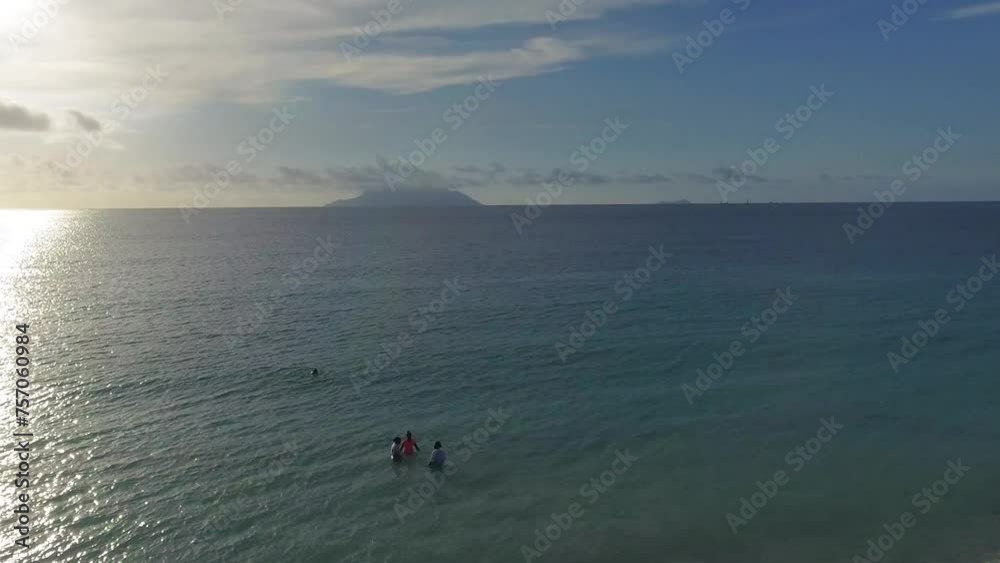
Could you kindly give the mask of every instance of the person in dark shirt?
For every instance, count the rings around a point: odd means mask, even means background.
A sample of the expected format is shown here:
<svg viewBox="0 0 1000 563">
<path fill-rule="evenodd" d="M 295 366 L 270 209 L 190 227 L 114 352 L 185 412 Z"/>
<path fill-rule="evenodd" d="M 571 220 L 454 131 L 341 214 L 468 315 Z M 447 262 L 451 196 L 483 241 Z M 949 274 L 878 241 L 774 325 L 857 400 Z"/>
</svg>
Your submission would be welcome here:
<svg viewBox="0 0 1000 563">
<path fill-rule="evenodd" d="M 390 456 L 391 460 L 397 462 L 402 460 L 401 447 L 401 440 L 398 436 L 393 439 L 390 451 Z"/>
</svg>

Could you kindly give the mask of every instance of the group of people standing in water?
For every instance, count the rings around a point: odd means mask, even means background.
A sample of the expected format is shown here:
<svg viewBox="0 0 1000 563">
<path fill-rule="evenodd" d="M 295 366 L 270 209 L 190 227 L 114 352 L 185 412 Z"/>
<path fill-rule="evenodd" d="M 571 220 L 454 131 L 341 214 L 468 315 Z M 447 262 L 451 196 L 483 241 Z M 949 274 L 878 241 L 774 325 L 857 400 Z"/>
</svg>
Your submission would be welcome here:
<svg viewBox="0 0 1000 563">
<path fill-rule="evenodd" d="M 390 450 L 390 457 L 393 462 L 403 462 L 404 456 L 413 456 L 417 451 L 421 451 L 411 432 L 407 430 L 405 441 L 398 436 L 393 439 Z M 446 453 L 440 441 L 436 441 L 429 461 L 428 466 L 435 468 L 443 467 L 447 457 Z"/>
</svg>

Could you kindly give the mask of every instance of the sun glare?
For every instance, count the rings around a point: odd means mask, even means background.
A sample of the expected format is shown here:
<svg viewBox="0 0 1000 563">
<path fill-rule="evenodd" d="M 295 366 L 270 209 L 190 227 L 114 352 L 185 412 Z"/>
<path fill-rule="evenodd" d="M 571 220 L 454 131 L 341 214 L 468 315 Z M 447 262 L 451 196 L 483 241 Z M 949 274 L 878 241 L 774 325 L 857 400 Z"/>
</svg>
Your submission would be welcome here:
<svg viewBox="0 0 1000 563">
<path fill-rule="evenodd" d="M 68 212 L 60 210 L 0 210 L 0 320 L 6 320 L 16 312 L 17 299 L 16 294 L 17 281 L 28 258 L 34 253 L 39 251 L 59 230 L 63 218 Z"/>
<path fill-rule="evenodd" d="M 17 32 L 25 25 L 32 20 L 35 11 L 39 11 L 40 7 L 32 0 L 2 0 L 0 3 L 0 31 L 6 32 Z M 40 18 L 44 16 L 37 16 Z"/>
<path fill-rule="evenodd" d="M 61 218 L 68 213 L 62 210 L 0 210 L 0 279 L 9 278 L 16 275 L 25 258 L 37 251 L 48 239 L 54 235 L 57 226 L 61 223 Z"/>
</svg>

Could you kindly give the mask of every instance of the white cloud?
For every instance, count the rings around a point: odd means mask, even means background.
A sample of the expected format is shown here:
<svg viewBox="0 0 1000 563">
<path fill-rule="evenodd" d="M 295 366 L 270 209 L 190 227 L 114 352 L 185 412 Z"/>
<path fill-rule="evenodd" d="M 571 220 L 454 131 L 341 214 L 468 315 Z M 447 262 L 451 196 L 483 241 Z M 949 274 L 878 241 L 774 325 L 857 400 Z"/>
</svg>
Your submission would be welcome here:
<svg viewBox="0 0 1000 563">
<path fill-rule="evenodd" d="M 592 39 L 570 39 L 539 36 L 551 34 L 545 11 L 558 10 L 559 0 L 509 0 L 502 2 L 471 2 L 467 0 L 402 0 L 402 8 L 364 52 L 348 62 L 339 48 L 342 41 L 353 41 L 356 29 L 374 20 L 371 11 L 385 9 L 389 0 L 291 0 L 265 3 L 246 0 L 223 20 L 216 15 L 212 2 L 177 3 L 154 0 L 93 0 L 66 8 L 14 55 L 0 59 L 0 73 L 10 93 L 28 95 L 47 107 L 80 107 L 107 119 L 113 101 L 140 84 L 148 65 L 162 65 L 171 77 L 151 95 L 157 100 L 144 111 L 168 110 L 172 105 L 222 101 L 271 102 L 292 95 L 298 81 L 323 81 L 395 93 L 410 93 L 467 83 L 490 71 L 499 79 L 526 77 L 556 71 L 568 64 L 604 54 L 626 53 L 656 48 L 657 40 L 625 33 Z M 592 20 L 612 11 L 641 5 L 662 4 L 691 0 L 584 0 L 568 19 Z M 507 26 L 501 34 L 491 33 L 491 41 L 449 38 L 455 30 L 480 28 L 486 26 Z M 415 43 L 439 49 L 434 53 L 412 48 Z"/>
<path fill-rule="evenodd" d="M 967 19 L 995 15 L 1000 15 L 1000 2 L 992 2 L 988 3 L 968 6 L 952 10 L 945 15 L 945 19 L 955 20 L 958 19 Z"/>
<path fill-rule="evenodd" d="M 577 45 L 552 38 L 542 37 L 529 40 L 519 46 L 504 50 L 482 51 L 451 55 L 435 55 L 411 56 L 399 54 L 372 54 L 365 56 L 365 65 L 337 65 L 329 69 L 331 79 L 347 85 L 401 93 L 414 93 L 447 86 L 471 83 L 488 74 L 499 80 L 536 75 L 559 70 L 566 64 L 581 60 L 586 57 L 586 51 Z"/>
<path fill-rule="evenodd" d="M 400 95 L 472 83 L 488 75 L 499 82 L 560 71 L 595 57 L 646 52 L 664 47 L 666 39 L 631 33 L 593 33 L 590 22 L 612 11 L 653 4 L 687 3 L 698 0 L 584 0 L 568 18 L 578 25 L 560 24 L 556 32 L 548 24 L 546 10 L 558 11 L 561 0 L 401 0 L 403 8 L 361 55 L 347 61 L 339 44 L 355 39 L 355 29 L 373 21 L 372 11 L 385 8 L 390 0 L 246 0 L 221 21 L 209 0 L 194 2 L 165 2 L 161 0 L 89 0 L 69 2 L 41 29 L 19 42 L 18 50 L 0 55 L 3 94 L 32 103 L 30 108 L 0 99 L 0 150 L 16 150 L 32 157 L 0 158 L 0 176 L 6 181 L 0 189 L 82 194 L 110 189 L 174 197 L 204 183 L 205 170 L 171 170 L 172 155 L 145 152 L 151 144 L 138 135 L 151 117 L 232 102 L 278 104 L 302 99 L 301 82 L 318 82 Z M 291 167 L 278 175 L 245 173 L 244 192 L 269 193 L 290 189 L 332 190 L 347 195 L 385 182 L 378 166 L 334 167 L 317 176 L 295 174 Z M 87 133 L 97 133 L 96 123 L 123 122 L 80 167 L 67 171 L 56 166 Z M 148 88 L 126 122 L 115 109 L 144 83 L 149 68 L 161 67 L 168 76 L 154 88 Z M 449 178 L 428 172 L 411 180 L 407 185 L 448 186 Z M 6 35 L 0 33 L 0 53 L 6 46 Z M 121 157 L 126 140 L 133 152 Z M 32 0 L 18 0 L 34 10 Z"/>
</svg>

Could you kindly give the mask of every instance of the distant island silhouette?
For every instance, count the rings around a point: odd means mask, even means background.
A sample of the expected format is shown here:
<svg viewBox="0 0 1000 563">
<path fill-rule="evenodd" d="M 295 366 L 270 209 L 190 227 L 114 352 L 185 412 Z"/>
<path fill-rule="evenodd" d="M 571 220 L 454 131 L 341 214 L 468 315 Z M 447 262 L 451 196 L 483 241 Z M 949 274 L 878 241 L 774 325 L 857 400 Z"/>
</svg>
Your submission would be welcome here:
<svg viewBox="0 0 1000 563">
<path fill-rule="evenodd" d="M 677 199 L 679 200 L 667 201 L 661 201 L 657 203 L 659 204 L 691 204 L 691 201 L 690 201 L 686 199 Z"/>
<path fill-rule="evenodd" d="M 384 189 L 382 190 L 369 190 L 353 198 L 337 200 L 326 205 L 328 207 L 437 207 L 441 206 L 454 207 L 462 207 L 483 206 L 480 202 L 461 192 L 453 190 L 435 189 L 404 189 L 394 190 Z"/>
</svg>

